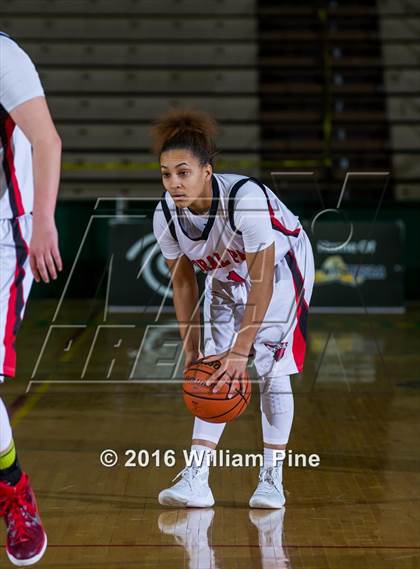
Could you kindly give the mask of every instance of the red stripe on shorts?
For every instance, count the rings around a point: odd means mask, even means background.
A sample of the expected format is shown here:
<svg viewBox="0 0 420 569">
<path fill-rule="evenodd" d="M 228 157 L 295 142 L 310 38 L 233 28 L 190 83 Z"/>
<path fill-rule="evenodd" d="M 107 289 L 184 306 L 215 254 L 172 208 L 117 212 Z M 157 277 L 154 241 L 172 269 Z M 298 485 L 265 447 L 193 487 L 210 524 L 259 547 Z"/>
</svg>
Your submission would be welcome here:
<svg viewBox="0 0 420 569">
<path fill-rule="evenodd" d="M 304 280 L 297 264 L 296 257 L 291 249 L 286 256 L 286 260 L 292 273 L 295 292 L 295 299 L 297 307 L 296 316 L 296 324 L 293 335 L 293 339 L 292 352 L 298 371 L 301 372 L 303 367 L 306 349 L 306 330 L 308 314 L 308 305 L 304 297 Z"/>
<path fill-rule="evenodd" d="M 5 329 L 3 341 L 5 348 L 5 353 L 2 373 L 7 376 L 12 377 L 15 375 L 16 367 L 16 337 L 21 321 L 21 316 L 24 305 L 24 297 L 23 284 L 26 273 L 24 265 L 27 258 L 29 249 L 27 244 L 23 237 L 18 219 L 13 219 L 11 223 L 15 245 L 16 255 L 16 263 L 13 281 L 10 287 Z"/>
<path fill-rule="evenodd" d="M 5 333 L 3 341 L 5 348 L 5 354 L 3 368 L 3 374 L 12 378 L 15 374 L 16 366 L 16 332 L 15 334 L 17 316 L 16 315 L 17 289 L 17 282 L 20 268 L 17 263 L 13 281 L 9 291 L 9 297 L 5 329 Z"/>
<path fill-rule="evenodd" d="M 293 356 L 298 370 L 300 373 L 303 369 L 303 367 L 306 349 L 306 341 L 301 331 L 300 323 L 302 316 L 302 303 L 297 298 L 296 302 L 298 303 L 297 314 L 297 321 L 293 335 L 293 343 L 292 348 Z"/>
</svg>

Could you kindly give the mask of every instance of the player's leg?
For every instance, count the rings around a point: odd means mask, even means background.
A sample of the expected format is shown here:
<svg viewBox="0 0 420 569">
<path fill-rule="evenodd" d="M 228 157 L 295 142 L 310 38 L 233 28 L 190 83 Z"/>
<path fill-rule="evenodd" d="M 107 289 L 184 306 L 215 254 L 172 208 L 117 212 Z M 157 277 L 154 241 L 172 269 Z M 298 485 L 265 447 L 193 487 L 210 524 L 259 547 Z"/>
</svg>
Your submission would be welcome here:
<svg viewBox="0 0 420 569">
<path fill-rule="evenodd" d="M 17 456 L 9 419 L 6 408 L 0 397 L 0 515 L 4 517 L 7 530 L 7 536 L 6 551 L 10 561 L 17 566 L 29 566 L 40 560 L 44 554 L 47 546 L 47 538 L 39 516 L 35 496 L 30 486 L 28 477 L 21 469 Z"/>
<path fill-rule="evenodd" d="M 18 462 L 9 419 L 5 405 L 0 397 L 0 482 L 16 485 L 20 480 L 22 473 Z"/>
<path fill-rule="evenodd" d="M 283 507 L 285 500 L 283 490 L 283 461 L 293 421 L 294 408 L 293 395 L 289 375 L 302 371 L 306 347 L 307 312 L 312 292 L 314 275 L 312 250 L 308 239 L 304 234 L 295 248 L 276 269 L 276 282 L 271 303 L 267 312 L 266 321 L 260 329 L 255 342 L 256 354 L 255 364 L 260 378 L 261 417 L 262 423 L 264 451 L 264 462 L 259 475 L 259 483 L 250 501 L 250 507 L 273 508 Z"/>
<path fill-rule="evenodd" d="M 189 463 L 185 467 L 173 480 L 179 479 L 174 485 L 161 491 L 158 497 L 159 503 L 162 505 L 178 507 L 200 507 L 204 508 L 214 505 L 214 498 L 209 483 L 209 473 L 216 447 L 224 429 L 225 423 L 215 424 L 203 421 L 199 418 L 195 418 L 194 423 L 192 443 L 189 455 Z"/>
<path fill-rule="evenodd" d="M 236 329 L 236 321 L 234 315 L 235 299 L 231 285 L 208 279 L 206 286 L 204 305 L 204 354 L 208 356 L 226 351 L 231 345 Z M 215 424 L 195 418 L 192 437 L 192 445 L 191 449 L 196 451 L 201 461 L 201 454 L 213 455 L 225 427 L 226 423 Z"/>
<path fill-rule="evenodd" d="M 44 554 L 47 544 L 47 539 L 38 512 L 34 494 L 30 486 L 28 477 L 21 469 L 18 461 L 7 409 L 0 398 L 0 516 L 4 517 L 7 529 L 7 540 L 6 551 L 11 562 L 17 566 L 27 566 L 36 563 Z M 32 282 L 32 276 L 29 265 L 27 244 L 31 233 L 31 216 L 23 216 L 12 220 L 0 220 L 0 256 L 2 267 L 0 278 L 0 383 L 8 376 L 13 377 L 15 373 L 16 357 L 16 337 L 24 312 L 26 302 Z"/>
<path fill-rule="evenodd" d="M 290 376 L 265 376 L 260 383 L 260 402 L 264 449 L 263 464 L 260 470 L 258 485 L 249 502 L 251 507 L 260 508 L 281 508 L 285 502 L 283 487 L 283 464 L 293 420 L 294 410 L 293 395 L 290 382 Z"/>
<path fill-rule="evenodd" d="M 180 480 L 171 487 L 161 491 L 158 498 L 161 505 L 192 507 L 208 507 L 214 505 L 214 498 L 208 481 L 211 463 L 218 443 L 225 427 L 225 423 L 210 423 L 195 417 L 190 452 L 191 464 L 186 466 L 176 478 L 180 475 Z M 233 315 L 233 309 L 235 302 L 229 285 L 224 289 L 223 284 L 216 281 L 209 280 L 206 284 L 206 288 L 204 304 L 204 355 L 210 355 L 223 352 L 229 348 L 233 339 L 237 323 Z"/>
</svg>

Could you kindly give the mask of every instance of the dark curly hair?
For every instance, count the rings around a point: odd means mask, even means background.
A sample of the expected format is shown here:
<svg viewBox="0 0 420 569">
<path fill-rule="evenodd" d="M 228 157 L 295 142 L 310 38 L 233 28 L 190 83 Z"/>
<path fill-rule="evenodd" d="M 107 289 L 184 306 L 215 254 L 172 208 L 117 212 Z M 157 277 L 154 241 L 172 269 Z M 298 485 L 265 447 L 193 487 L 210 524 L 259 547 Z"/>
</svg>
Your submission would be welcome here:
<svg viewBox="0 0 420 569">
<path fill-rule="evenodd" d="M 216 153 L 216 147 L 215 140 L 218 129 L 216 121 L 206 113 L 198 110 L 179 109 L 172 109 L 155 122 L 151 130 L 151 133 L 154 140 L 153 150 L 159 156 L 166 151 L 176 149 L 182 149 L 189 150 L 199 161 L 202 166 L 206 164 L 213 164 L 213 159 Z"/>
</svg>

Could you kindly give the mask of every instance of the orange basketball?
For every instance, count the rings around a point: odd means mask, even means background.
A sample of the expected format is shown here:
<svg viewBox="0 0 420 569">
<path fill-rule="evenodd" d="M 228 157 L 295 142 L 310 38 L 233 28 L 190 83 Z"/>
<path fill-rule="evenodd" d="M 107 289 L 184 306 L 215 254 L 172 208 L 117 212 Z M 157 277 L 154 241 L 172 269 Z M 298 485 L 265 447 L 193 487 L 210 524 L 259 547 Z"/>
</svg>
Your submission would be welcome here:
<svg viewBox="0 0 420 569">
<path fill-rule="evenodd" d="M 219 360 L 207 362 L 201 360 L 188 368 L 184 376 L 183 389 L 183 395 L 186 405 L 192 414 L 206 421 L 213 423 L 221 423 L 231 421 L 243 413 L 249 403 L 251 395 L 251 383 L 248 376 L 242 381 L 241 390 L 237 390 L 231 399 L 227 398 L 229 388 L 228 384 L 223 385 L 220 391 L 216 393 L 212 393 L 213 386 L 206 387 L 206 382 L 209 376 L 213 374 L 221 365 Z"/>
</svg>

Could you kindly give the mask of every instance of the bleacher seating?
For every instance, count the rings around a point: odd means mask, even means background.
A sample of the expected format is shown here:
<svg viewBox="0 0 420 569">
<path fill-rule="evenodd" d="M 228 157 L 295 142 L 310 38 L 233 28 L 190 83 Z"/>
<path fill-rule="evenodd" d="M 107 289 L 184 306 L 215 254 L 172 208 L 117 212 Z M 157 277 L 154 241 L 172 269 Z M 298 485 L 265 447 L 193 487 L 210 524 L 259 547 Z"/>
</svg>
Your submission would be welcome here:
<svg viewBox="0 0 420 569">
<path fill-rule="evenodd" d="M 327 0 L 298 2 L 271 0 L 216 0 L 211 5 L 190 0 L 69 0 L 9 0 L 1 5 L 0 28 L 16 37 L 33 57 L 43 78 L 52 112 L 64 142 L 62 197 L 90 197 L 98 191 L 128 195 L 158 195 L 161 188 L 149 149 L 148 129 L 152 120 L 171 106 L 194 106 L 211 112 L 221 123 L 221 168 L 262 176 L 270 182 L 270 170 L 314 170 L 323 188 L 335 190 L 348 171 L 392 171 L 397 199 L 420 198 L 420 167 L 418 159 L 420 148 L 420 9 L 416 0 Z"/>
<path fill-rule="evenodd" d="M 383 45 L 383 54 L 385 70 L 385 88 L 387 96 L 387 112 L 390 129 L 393 176 L 395 181 L 395 197 L 399 200 L 420 200 L 420 60 L 420 7 L 416 0 L 384 0 L 378 4 Z"/>
<path fill-rule="evenodd" d="M 260 56 L 259 60 L 262 116 L 261 137 L 263 142 L 262 170 L 267 163 L 279 170 L 292 163 L 297 170 L 316 171 L 321 189 L 337 191 L 338 183 L 348 171 L 389 170 L 388 130 L 383 88 L 383 75 L 377 13 L 374 2 L 352 2 L 328 1 L 315 3 L 305 0 L 295 5 L 291 2 L 279 3 L 274 0 L 260 0 L 259 7 Z M 282 189 L 287 191 L 289 183 L 286 179 Z"/>
<path fill-rule="evenodd" d="M 219 166 L 232 171 L 242 171 L 258 176 L 259 147 L 259 123 L 257 49 L 257 30 L 255 0 L 217 0 L 214 7 L 191 0 L 118 0 L 61 0 L 57 3 L 46 0 L 9 0 L 0 15 L 0 27 L 18 40 L 31 55 L 37 66 L 45 86 L 53 116 L 64 142 L 61 198 L 89 198 L 100 195 L 157 196 L 162 192 L 155 158 L 150 153 L 150 139 L 148 133 L 151 121 L 172 106 L 201 108 L 210 112 L 221 122 Z"/>
<path fill-rule="evenodd" d="M 164 0 L 117 0 L 70 0 L 8 0 L 8 4 L 1 8 L 5 14 L 31 14 L 40 15 L 74 14 L 113 15 L 117 14 L 144 15 L 150 14 L 157 15 L 165 15 L 176 12 L 179 16 L 194 14 L 210 14 L 209 5 L 205 3 L 198 3 L 194 0 L 178 0 L 171 2 Z M 255 13 L 255 0 L 216 0 L 217 14 L 229 16 L 245 15 L 249 16 Z"/>
</svg>

